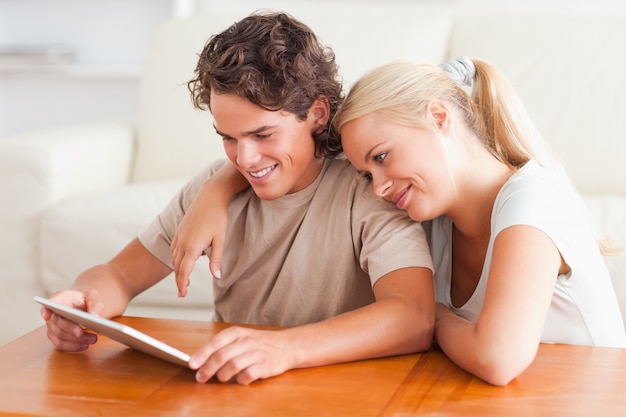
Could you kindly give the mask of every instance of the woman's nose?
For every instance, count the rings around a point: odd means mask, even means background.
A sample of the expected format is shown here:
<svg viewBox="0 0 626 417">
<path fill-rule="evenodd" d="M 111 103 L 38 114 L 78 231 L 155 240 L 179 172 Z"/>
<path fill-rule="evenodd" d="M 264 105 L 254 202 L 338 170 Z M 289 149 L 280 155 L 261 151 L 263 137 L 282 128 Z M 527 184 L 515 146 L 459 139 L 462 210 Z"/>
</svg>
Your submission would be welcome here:
<svg viewBox="0 0 626 417">
<path fill-rule="evenodd" d="M 375 196 L 385 198 L 390 189 L 392 182 L 390 179 L 377 175 L 376 176 L 372 174 L 372 188 Z"/>
</svg>

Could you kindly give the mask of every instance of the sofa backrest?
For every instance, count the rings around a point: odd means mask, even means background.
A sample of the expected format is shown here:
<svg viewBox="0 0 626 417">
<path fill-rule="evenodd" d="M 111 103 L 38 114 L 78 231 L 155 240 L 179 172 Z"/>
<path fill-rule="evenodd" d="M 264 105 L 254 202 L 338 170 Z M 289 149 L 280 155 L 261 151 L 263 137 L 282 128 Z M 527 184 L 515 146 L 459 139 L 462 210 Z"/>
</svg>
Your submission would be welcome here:
<svg viewBox="0 0 626 417">
<path fill-rule="evenodd" d="M 354 9 L 292 13 L 308 25 L 334 50 L 347 88 L 366 70 L 394 59 L 407 58 L 441 63 L 454 56 L 465 55 L 486 59 L 501 68 L 516 88 L 541 132 L 567 168 L 580 191 L 599 194 L 613 193 L 626 195 L 626 102 L 623 98 L 626 87 L 626 78 L 622 73 L 626 65 L 626 56 L 621 52 L 626 42 L 626 25 L 623 18 L 571 16 L 542 16 L 484 13 L 457 13 L 453 16 L 447 14 L 428 12 L 416 7 L 397 9 L 380 7 L 355 13 Z M 230 13 L 168 22 L 158 29 L 148 54 L 141 89 L 136 151 L 133 180 L 137 182 L 190 177 L 213 159 L 224 156 L 221 139 L 213 132 L 211 113 L 194 110 L 185 83 L 192 77 L 198 54 L 208 38 L 245 15 Z"/>
<path fill-rule="evenodd" d="M 189 177 L 199 170 L 208 160 L 224 155 L 221 140 L 213 133 L 212 120 L 209 113 L 194 109 L 186 84 L 193 76 L 198 56 L 209 34 L 221 31 L 236 20 L 236 16 L 220 15 L 208 19 L 190 21 L 176 20 L 161 25 L 156 31 L 147 54 L 140 88 L 134 169 L 132 174 L 134 182 L 156 181 Z"/>
<path fill-rule="evenodd" d="M 502 69 L 517 90 L 540 131 L 557 156 L 563 163 L 580 191 L 586 194 L 619 194 L 626 196 L 626 78 L 626 56 L 623 52 L 626 44 L 626 23 L 623 18 L 572 16 L 527 16 L 499 14 L 468 14 L 455 16 L 450 52 L 452 56 L 463 55 L 480 57 L 493 63 Z"/>
<path fill-rule="evenodd" d="M 158 28 L 148 52 L 141 86 L 137 132 L 137 141 L 133 177 L 134 182 L 155 181 L 190 177 L 215 158 L 224 156 L 221 139 L 214 132 L 210 113 L 193 109 L 186 83 L 193 75 L 198 56 L 209 37 L 246 15 L 233 13 L 170 21 Z M 449 16 L 440 14 L 406 13 L 385 9 L 365 12 L 355 16 L 355 11 L 291 13 L 297 18 L 311 27 L 325 43 L 334 49 L 346 87 L 368 69 L 396 58 L 410 58 L 437 63 L 445 58 L 452 24 Z"/>
</svg>

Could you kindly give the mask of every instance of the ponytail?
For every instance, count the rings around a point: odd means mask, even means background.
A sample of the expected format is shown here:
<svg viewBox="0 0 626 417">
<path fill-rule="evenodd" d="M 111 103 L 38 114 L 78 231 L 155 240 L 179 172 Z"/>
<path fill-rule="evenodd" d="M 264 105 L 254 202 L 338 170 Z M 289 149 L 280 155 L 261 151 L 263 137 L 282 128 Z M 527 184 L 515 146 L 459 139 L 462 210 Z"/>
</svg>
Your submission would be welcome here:
<svg viewBox="0 0 626 417">
<path fill-rule="evenodd" d="M 470 87 L 469 113 L 465 118 L 469 126 L 482 141 L 488 150 L 499 160 L 512 169 L 517 170 L 532 158 L 544 165 L 552 162 L 548 150 L 529 117 L 519 97 L 509 82 L 499 70 L 485 61 L 478 59 L 472 59 L 462 56 L 440 66 L 451 80 L 456 82 L 460 88 Z"/>
</svg>

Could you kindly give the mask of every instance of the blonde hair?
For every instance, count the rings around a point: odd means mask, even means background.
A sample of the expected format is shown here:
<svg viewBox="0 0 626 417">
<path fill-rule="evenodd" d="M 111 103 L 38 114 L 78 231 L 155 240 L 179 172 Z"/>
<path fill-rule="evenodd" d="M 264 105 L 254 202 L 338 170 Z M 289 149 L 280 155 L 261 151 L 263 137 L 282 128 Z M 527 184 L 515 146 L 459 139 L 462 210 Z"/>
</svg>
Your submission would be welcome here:
<svg viewBox="0 0 626 417">
<path fill-rule="evenodd" d="M 435 100 L 440 100 L 457 109 L 466 125 L 495 157 L 515 172 L 531 159 L 536 160 L 540 165 L 562 168 L 555 159 L 528 116 L 520 99 L 509 82 L 497 68 L 483 60 L 460 57 L 450 68 L 450 63 L 440 66 L 404 61 L 398 61 L 383 65 L 364 75 L 351 89 L 334 119 L 335 127 L 339 132 L 346 123 L 370 113 L 376 112 L 399 124 L 436 131 L 435 119 L 429 118 L 428 105 Z M 603 255 L 611 255 L 623 251 L 608 239 L 602 238 L 597 242 Z"/>
<path fill-rule="evenodd" d="M 542 141 L 513 88 L 500 71 L 487 62 L 476 59 L 468 60 L 473 70 L 473 86 L 469 92 L 459 83 L 450 77 L 441 67 L 407 61 L 397 61 L 379 67 L 363 76 L 352 88 L 335 118 L 334 122 L 337 130 L 350 121 L 373 112 L 377 112 L 393 121 L 404 125 L 434 130 L 434 121 L 428 118 L 427 105 L 436 100 L 440 100 L 456 108 L 467 126 L 493 155 L 512 169 L 517 170 L 531 159 L 535 159 L 542 165 L 552 161 L 547 148 Z"/>
</svg>

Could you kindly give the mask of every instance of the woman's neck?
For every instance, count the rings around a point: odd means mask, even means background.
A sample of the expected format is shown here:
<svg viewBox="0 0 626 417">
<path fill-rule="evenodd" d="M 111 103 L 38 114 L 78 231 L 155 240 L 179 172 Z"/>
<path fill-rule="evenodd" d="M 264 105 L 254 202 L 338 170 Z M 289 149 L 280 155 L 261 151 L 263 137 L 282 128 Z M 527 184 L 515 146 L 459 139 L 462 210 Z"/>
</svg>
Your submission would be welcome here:
<svg viewBox="0 0 626 417">
<path fill-rule="evenodd" d="M 481 239 L 489 236 L 492 209 L 499 192 L 514 171 L 486 151 L 472 159 L 463 172 L 459 177 L 458 192 L 456 200 L 448 214 L 459 233 L 469 239 Z"/>
</svg>

